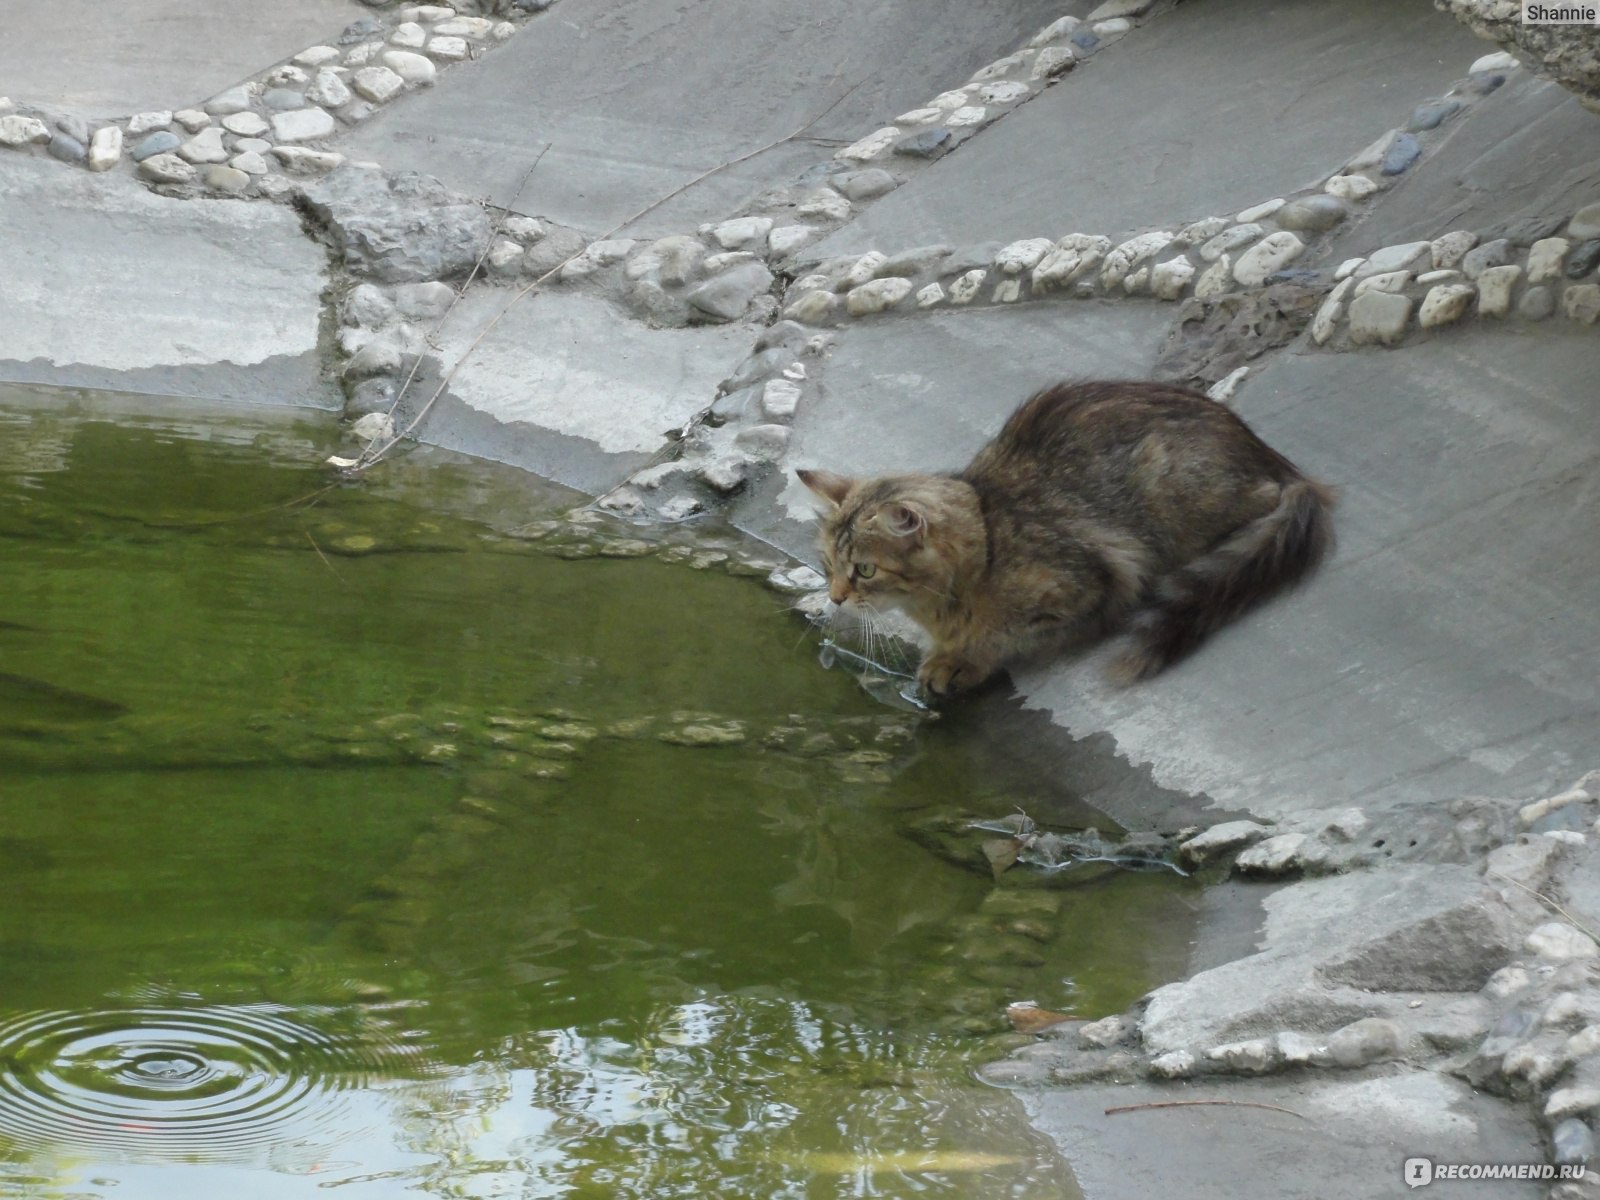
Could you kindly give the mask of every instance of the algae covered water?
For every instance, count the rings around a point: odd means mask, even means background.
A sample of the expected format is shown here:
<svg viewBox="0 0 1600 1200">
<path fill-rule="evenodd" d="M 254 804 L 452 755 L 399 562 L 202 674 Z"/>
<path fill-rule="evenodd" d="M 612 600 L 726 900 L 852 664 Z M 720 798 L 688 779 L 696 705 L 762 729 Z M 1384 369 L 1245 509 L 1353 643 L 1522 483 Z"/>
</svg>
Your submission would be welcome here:
<svg viewBox="0 0 1600 1200">
<path fill-rule="evenodd" d="M 816 660 L 815 637 L 756 576 L 768 570 L 759 548 L 688 532 L 663 545 L 570 509 L 578 498 L 481 464 L 419 454 L 358 485 L 334 485 L 316 464 L 335 446 L 329 426 L 282 417 L 212 420 L 89 396 L 0 394 L 0 962 L 0 1195 L 33 1197 L 586 1196 L 1053 1196 L 1076 1194 L 1069 1166 L 1022 1122 L 1014 1096 L 973 1083 L 969 1068 L 1013 1044 L 1002 1010 L 1017 998 L 1100 1017 L 1168 977 L 1184 946 L 1190 883 L 1162 873 L 988 877 L 973 837 L 971 863 L 915 834 L 928 820 L 1000 815 L 1028 798 L 1000 781 L 959 720 L 933 721 L 884 708 Z"/>
</svg>

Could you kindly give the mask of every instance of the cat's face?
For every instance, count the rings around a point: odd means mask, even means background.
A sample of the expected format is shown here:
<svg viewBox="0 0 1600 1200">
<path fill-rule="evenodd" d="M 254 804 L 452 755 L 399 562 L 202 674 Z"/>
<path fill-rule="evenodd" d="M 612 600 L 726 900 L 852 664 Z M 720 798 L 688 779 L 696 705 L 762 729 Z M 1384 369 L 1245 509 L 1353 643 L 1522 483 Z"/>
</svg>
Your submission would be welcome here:
<svg viewBox="0 0 1600 1200">
<path fill-rule="evenodd" d="M 801 480 L 829 505 L 822 519 L 819 547 L 828 579 L 830 599 L 841 606 L 857 601 L 862 607 L 907 606 L 921 593 L 931 592 L 929 579 L 939 574 L 938 555 L 931 542 L 926 512 L 913 498 L 898 495 L 892 481 L 857 482 L 825 471 L 798 471 Z"/>
</svg>

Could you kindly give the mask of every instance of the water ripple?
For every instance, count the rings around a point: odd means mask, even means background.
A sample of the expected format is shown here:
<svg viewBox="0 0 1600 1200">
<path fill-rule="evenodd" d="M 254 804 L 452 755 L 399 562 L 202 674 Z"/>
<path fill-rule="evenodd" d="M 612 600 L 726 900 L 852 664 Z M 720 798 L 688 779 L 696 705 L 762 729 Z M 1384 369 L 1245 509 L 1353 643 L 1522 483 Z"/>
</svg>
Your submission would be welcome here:
<svg viewBox="0 0 1600 1200">
<path fill-rule="evenodd" d="M 236 1006 L 136 1006 L 75 1011 L 36 1011 L 0 1019 L 0 1137 L 36 1147 L 69 1146 L 98 1151 L 218 1161 L 246 1157 L 301 1132 L 329 1141 L 354 1132 L 348 1094 L 381 1079 L 416 1076 L 419 1052 L 344 1010 L 304 1010 L 264 1004 Z"/>
</svg>

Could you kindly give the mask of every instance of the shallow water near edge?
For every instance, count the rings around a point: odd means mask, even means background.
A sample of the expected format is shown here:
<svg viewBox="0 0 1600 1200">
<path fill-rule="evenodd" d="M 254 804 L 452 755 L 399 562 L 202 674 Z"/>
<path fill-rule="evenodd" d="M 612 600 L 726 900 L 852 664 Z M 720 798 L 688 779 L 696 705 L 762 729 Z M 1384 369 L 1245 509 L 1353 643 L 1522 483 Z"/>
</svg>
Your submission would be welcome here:
<svg viewBox="0 0 1600 1200">
<path fill-rule="evenodd" d="M 8 897 L 0 915 L 0 1195 L 54 1197 L 466 1196 L 1075 1196 L 1070 1167 L 1026 1125 L 1013 1096 L 974 1083 L 970 1068 L 1015 1044 L 1003 1007 L 1020 998 L 1094 1018 L 1120 1009 L 1181 967 L 1196 884 L 1169 874 L 1094 870 L 988 875 L 979 845 L 940 854 L 915 832 L 931 818 L 994 818 L 1031 803 L 1026 785 L 1000 777 L 962 721 L 892 712 L 816 661 L 816 637 L 756 580 L 761 549 L 714 536 L 664 547 L 563 517 L 579 498 L 482 464 L 421 455 L 335 487 L 316 465 L 337 445 L 329 425 L 281 417 L 136 412 L 103 397 L 0 393 L 0 847 Z"/>
</svg>

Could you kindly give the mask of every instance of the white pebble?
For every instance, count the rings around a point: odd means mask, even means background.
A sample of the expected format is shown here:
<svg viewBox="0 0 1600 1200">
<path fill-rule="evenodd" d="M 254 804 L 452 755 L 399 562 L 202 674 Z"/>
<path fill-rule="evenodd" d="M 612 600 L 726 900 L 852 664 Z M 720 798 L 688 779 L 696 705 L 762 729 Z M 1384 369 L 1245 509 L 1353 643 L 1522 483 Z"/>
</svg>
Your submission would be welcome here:
<svg viewBox="0 0 1600 1200">
<path fill-rule="evenodd" d="M 985 269 L 977 268 L 965 272 L 952 283 L 949 290 L 950 301 L 954 304 L 963 305 L 968 303 L 976 297 L 987 274 Z"/>
<path fill-rule="evenodd" d="M 1379 190 L 1379 185 L 1365 176 L 1356 174 L 1341 174 L 1330 178 L 1325 185 L 1324 189 L 1327 193 L 1346 200 L 1358 200 L 1366 198 Z"/>
<path fill-rule="evenodd" d="M 1031 89 L 1022 83 L 1007 81 L 984 85 L 978 92 L 978 98 L 986 103 L 1002 104 L 1014 102 L 1031 94 Z"/>
<path fill-rule="evenodd" d="M 1515 69 L 1520 65 L 1519 60 L 1511 53 L 1502 51 L 1485 55 L 1474 61 L 1469 68 L 1469 74 L 1494 71 L 1507 71 Z"/>
<path fill-rule="evenodd" d="M 1431 288 L 1422 302 L 1418 316 L 1419 327 L 1432 328 L 1452 323 L 1464 316 L 1470 307 L 1476 294 L 1476 288 L 1470 284 L 1440 284 Z"/>
<path fill-rule="evenodd" d="M 1571 244 L 1565 237 L 1550 237 L 1535 241 L 1529 250 L 1527 260 L 1527 277 L 1529 284 L 1560 278 L 1562 262 Z"/>
<path fill-rule="evenodd" d="M 128 123 L 128 132 L 130 136 L 138 136 L 145 133 L 168 128 L 173 120 L 173 113 L 169 110 L 140 112 L 131 117 Z"/>
<path fill-rule="evenodd" d="M 1337 284 L 1325 299 L 1312 320 L 1310 328 L 1313 341 L 1318 345 L 1324 345 L 1332 334 L 1343 311 L 1343 304 L 1345 297 L 1354 285 L 1354 281 L 1347 278 Z"/>
<path fill-rule="evenodd" d="M 387 51 L 383 56 L 384 65 L 392 70 L 408 83 L 421 86 L 433 83 L 436 79 L 437 69 L 434 63 L 426 56 L 402 50 Z"/>
<path fill-rule="evenodd" d="M 269 127 L 265 119 L 253 112 L 241 112 L 228 115 L 222 118 L 222 127 L 232 133 L 242 137 L 258 137 L 267 132 Z"/>
<path fill-rule="evenodd" d="M 1196 267 L 1186 258 L 1181 256 L 1153 266 L 1151 272 L 1150 281 L 1152 294 L 1163 300 L 1178 300 L 1195 274 Z"/>
<path fill-rule="evenodd" d="M 879 129 L 837 153 L 835 157 L 853 161 L 867 161 L 877 157 L 887 150 L 901 136 L 901 130 L 897 127 L 892 126 Z"/>
<path fill-rule="evenodd" d="M 1208 262 L 1213 262 L 1226 253 L 1255 241 L 1262 236 L 1263 228 L 1259 224 L 1250 223 L 1234 226 L 1221 232 L 1204 243 L 1199 249 L 1201 260 Z"/>
<path fill-rule="evenodd" d="M 403 90 L 405 82 L 399 74 L 385 66 L 368 66 L 356 71 L 351 81 L 351 86 L 362 97 L 376 104 L 384 103 Z"/>
<path fill-rule="evenodd" d="M 802 393 L 800 387 L 793 382 L 781 379 L 770 380 L 764 385 L 762 395 L 762 409 L 767 418 L 776 420 L 791 418 L 797 409 Z"/>
<path fill-rule="evenodd" d="M 96 130 L 92 137 L 88 153 L 88 166 L 91 171 L 104 171 L 109 169 L 120 160 L 123 147 L 123 136 L 120 127 L 109 125 Z"/>
<path fill-rule="evenodd" d="M 1296 234 L 1288 231 L 1279 231 L 1269 235 L 1241 255 L 1234 266 L 1233 275 L 1235 280 L 1243 286 L 1253 287 L 1262 285 L 1268 277 L 1304 252 L 1304 244 Z"/>
<path fill-rule="evenodd" d="M 889 260 L 887 255 L 877 251 L 870 251 L 859 257 L 841 281 L 845 288 L 857 287 L 870 281 L 874 278 L 879 267 Z"/>
<path fill-rule="evenodd" d="M 427 42 L 427 31 L 419 24 L 415 22 L 402 22 L 390 35 L 389 40 L 392 45 L 405 48 L 420 48 Z"/>
<path fill-rule="evenodd" d="M 808 241 L 814 232 L 811 228 L 803 225 L 789 225 L 773 229 L 768 236 L 768 248 L 773 256 L 783 257 L 798 249 Z"/>
<path fill-rule="evenodd" d="M 1008 275 L 1019 274 L 1036 266 L 1042 258 L 1054 248 L 1054 241 L 1046 238 L 1034 238 L 1015 241 L 1005 246 L 996 254 L 994 265 Z"/>
<path fill-rule="evenodd" d="M 1478 311 L 1480 315 L 1500 317 L 1509 314 L 1514 287 L 1521 274 L 1521 267 L 1515 264 L 1508 264 L 1483 270 L 1477 281 L 1478 291 Z"/>
<path fill-rule="evenodd" d="M 341 53 L 337 48 L 326 45 L 316 45 L 303 50 L 295 55 L 293 61 L 303 66 L 310 67 L 318 67 L 340 59 Z"/>
<path fill-rule="evenodd" d="M 1275 198 L 1242 210 L 1234 216 L 1235 221 L 1241 223 L 1255 222 L 1270 216 L 1284 206 L 1285 202 L 1284 198 Z"/>
<path fill-rule="evenodd" d="M 469 56 L 469 46 L 466 40 L 458 37 L 434 37 L 427 44 L 426 53 L 434 58 L 446 61 L 461 61 Z"/>
<path fill-rule="evenodd" d="M 911 290 L 911 281 L 899 278 L 876 279 L 852 289 L 846 297 L 846 307 L 851 316 L 861 316 L 879 312 L 898 304 Z"/>
<path fill-rule="evenodd" d="M 1558 961 L 1595 957 L 1600 951 L 1591 937 L 1569 924 L 1562 922 L 1548 922 L 1537 927 L 1527 935 L 1524 944 L 1526 949 L 1544 959 Z"/>
</svg>

